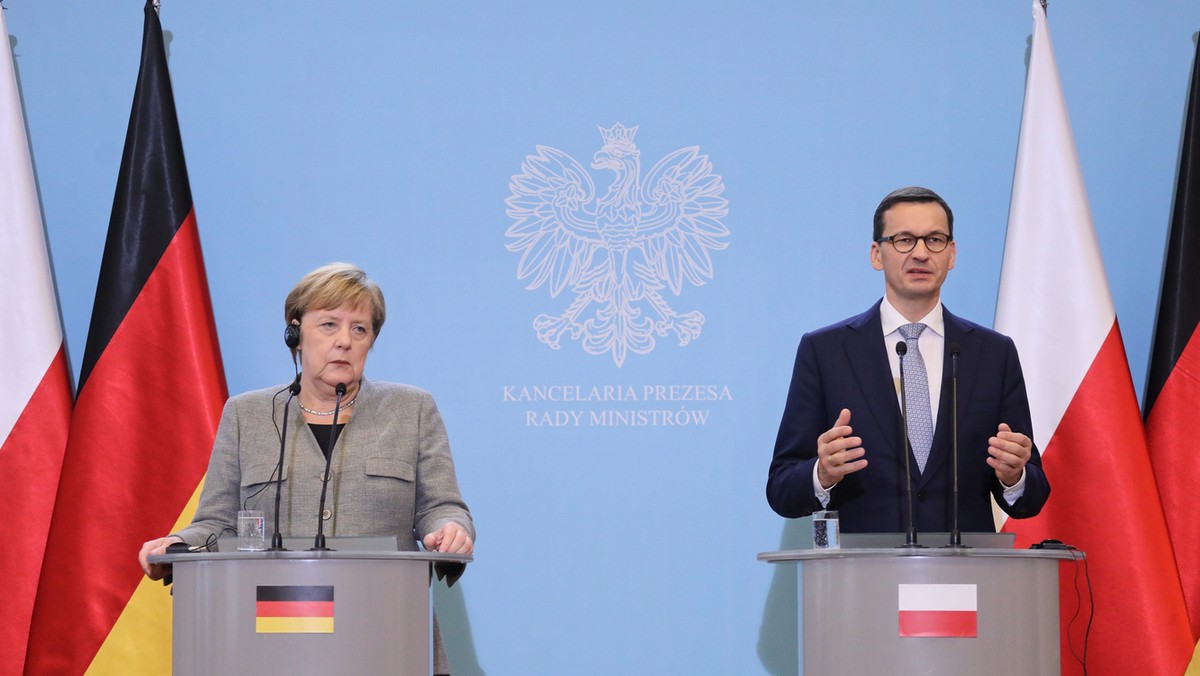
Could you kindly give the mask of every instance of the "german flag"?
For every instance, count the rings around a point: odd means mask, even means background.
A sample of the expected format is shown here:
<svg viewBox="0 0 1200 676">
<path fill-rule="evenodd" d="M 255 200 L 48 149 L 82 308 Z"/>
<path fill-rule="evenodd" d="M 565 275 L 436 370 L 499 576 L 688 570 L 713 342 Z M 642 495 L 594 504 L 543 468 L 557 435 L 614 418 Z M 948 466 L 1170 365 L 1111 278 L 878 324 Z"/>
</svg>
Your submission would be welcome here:
<svg viewBox="0 0 1200 676">
<path fill-rule="evenodd" d="M 256 588 L 256 633 L 334 633 L 334 586 L 273 586 L 263 585 Z"/>
<path fill-rule="evenodd" d="M 150 674 L 170 671 L 170 598 L 163 586 L 145 579 L 134 558 L 142 543 L 171 532 L 190 519 L 227 392 L 160 24 L 153 0 L 146 0 L 142 54 L 77 393 L 31 624 L 25 674 Z"/>
<path fill-rule="evenodd" d="M 1193 641 L 1200 639 L 1200 522 L 1195 493 L 1200 477 L 1200 463 L 1194 446 L 1200 434 L 1200 292 L 1200 158 L 1200 46 L 1194 60 L 1178 168 L 1174 205 L 1164 264 L 1156 326 L 1144 401 L 1145 423 L 1150 454 L 1188 610 Z M 1200 668 L 1200 648 L 1191 664 Z"/>
</svg>

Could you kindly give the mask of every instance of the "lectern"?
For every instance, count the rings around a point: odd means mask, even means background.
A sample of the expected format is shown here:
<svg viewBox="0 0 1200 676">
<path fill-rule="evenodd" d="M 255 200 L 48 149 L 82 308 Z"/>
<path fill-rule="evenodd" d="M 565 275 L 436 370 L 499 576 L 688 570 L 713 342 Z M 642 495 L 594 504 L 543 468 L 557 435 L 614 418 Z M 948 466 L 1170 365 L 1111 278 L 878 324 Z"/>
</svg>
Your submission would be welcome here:
<svg viewBox="0 0 1200 676">
<path fill-rule="evenodd" d="M 918 549 L 891 548 L 781 551 L 760 554 L 758 559 L 777 564 L 796 563 L 799 577 L 799 633 L 801 674 L 917 674 L 927 675 L 1060 674 L 1059 591 L 1059 561 L 1072 558 L 1072 552 L 1056 550 L 981 549 Z"/>
<path fill-rule="evenodd" d="M 428 676 L 432 671 L 432 623 L 430 595 L 431 564 L 438 563 L 467 563 L 471 556 L 395 551 L 300 551 L 184 553 L 150 557 L 152 563 L 170 563 L 173 570 L 173 672 L 176 676 L 215 674 L 379 673 Z"/>
</svg>

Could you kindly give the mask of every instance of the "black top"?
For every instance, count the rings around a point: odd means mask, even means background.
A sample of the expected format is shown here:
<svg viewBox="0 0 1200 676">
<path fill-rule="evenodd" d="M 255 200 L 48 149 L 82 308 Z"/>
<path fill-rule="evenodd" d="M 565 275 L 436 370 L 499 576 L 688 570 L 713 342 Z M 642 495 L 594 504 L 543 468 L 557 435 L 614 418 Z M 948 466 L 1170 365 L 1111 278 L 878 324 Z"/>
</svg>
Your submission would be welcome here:
<svg viewBox="0 0 1200 676">
<path fill-rule="evenodd" d="M 333 435 L 332 444 L 330 438 L 334 426 L 329 424 L 308 423 L 310 429 L 328 461 L 331 448 L 336 444 L 337 437 L 344 427 L 344 423 L 340 423 L 336 426 L 338 430 Z"/>
</svg>

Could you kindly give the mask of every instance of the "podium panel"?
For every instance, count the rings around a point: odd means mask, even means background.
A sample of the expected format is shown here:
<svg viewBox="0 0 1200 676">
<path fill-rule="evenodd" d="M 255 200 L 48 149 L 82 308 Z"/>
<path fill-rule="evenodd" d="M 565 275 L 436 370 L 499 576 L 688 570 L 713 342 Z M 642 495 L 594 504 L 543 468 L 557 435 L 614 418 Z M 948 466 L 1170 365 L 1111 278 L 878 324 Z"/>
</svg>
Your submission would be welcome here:
<svg viewBox="0 0 1200 676">
<path fill-rule="evenodd" d="M 244 552 L 175 554 L 151 558 L 155 562 L 173 564 L 173 673 L 179 676 L 220 673 L 286 674 L 297 673 L 379 673 L 428 676 L 432 671 L 432 615 L 430 599 L 430 570 L 433 561 L 463 562 L 471 558 L 408 552 Z"/>
<path fill-rule="evenodd" d="M 937 675 L 1058 674 L 1060 670 L 1058 588 L 1058 560 L 1071 559 L 1070 553 L 1049 550 L 921 549 L 806 550 L 760 554 L 759 559 L 775 563 L 796 563 L 799 579 L 801 674 L 878 673 Z"/>
</svg>

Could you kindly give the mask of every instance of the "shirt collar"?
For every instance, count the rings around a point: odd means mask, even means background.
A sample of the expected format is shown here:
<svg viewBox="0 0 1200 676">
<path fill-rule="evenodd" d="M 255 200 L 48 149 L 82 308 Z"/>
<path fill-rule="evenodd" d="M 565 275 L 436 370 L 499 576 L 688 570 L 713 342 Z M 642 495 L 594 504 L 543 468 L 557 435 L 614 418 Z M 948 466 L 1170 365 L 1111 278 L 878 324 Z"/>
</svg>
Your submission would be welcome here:
<svg viewBox="0 0 1200 676">
<path fill-rule="evenodd" d="M 900 326 L 910 323 L 889 301 L 886 296 L 881 300 L 880 311 L 883 335 L 887 336 L 897 331 Z M 943 306 L 939 300 L 931 311 L 916 323 L 925 323 L 927 327 L 939 336 L 945 336 L 944 325 Z"/>
</svg>

